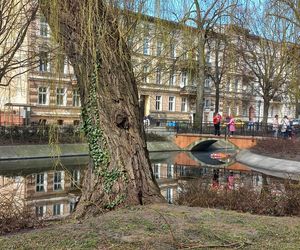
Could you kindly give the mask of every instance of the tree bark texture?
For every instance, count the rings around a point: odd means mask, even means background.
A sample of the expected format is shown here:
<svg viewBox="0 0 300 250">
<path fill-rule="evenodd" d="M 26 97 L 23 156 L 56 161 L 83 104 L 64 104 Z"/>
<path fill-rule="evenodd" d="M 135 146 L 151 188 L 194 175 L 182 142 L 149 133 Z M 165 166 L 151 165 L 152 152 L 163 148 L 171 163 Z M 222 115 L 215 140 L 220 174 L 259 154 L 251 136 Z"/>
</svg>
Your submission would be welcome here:
<svg viewBox="0 0 300 250">
<path fill-rule="evenodd" d="M 91 159 L 90 165 L 84 178 L 82 194 L 75 214 L 80 217 L 97 213 L 127 205 L 145 204 L 164 201 L 153 175 L 146 147 L 144 132 L 140 117 L 137 88 L 131 64 L 130 53 L 121 35 L 118 24 L 120 17 L 115 9 L 110 6 L 103 0 L 84 1 L 80 0 L 42 0 L 41 3 L 43 12 L 47 18 L 53 33 L 73 65 L 81 96 L 83 127 L 89 144 Z"/>
</svg>

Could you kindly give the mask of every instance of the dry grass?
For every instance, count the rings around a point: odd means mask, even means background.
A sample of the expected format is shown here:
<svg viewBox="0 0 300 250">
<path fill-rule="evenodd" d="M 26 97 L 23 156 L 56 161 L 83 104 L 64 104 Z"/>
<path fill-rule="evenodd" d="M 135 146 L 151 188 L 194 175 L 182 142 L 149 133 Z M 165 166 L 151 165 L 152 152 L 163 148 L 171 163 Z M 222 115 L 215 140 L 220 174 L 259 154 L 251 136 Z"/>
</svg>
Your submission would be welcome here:
<svg viewBox="0 0 300 250">
<path fill-rule="evenodd" d="M 141 206 L 123 209 L 85 220 L 80 222 L 72 221 L 56 224 L 50 227 L 37 230 L 33 230 L 19 234 L 0 236 L 0 249 L 117 249 L 153 249 L 157 250 L 174 249 L 277 249 L 299 249 L 300 241 L 300 222 L 299 218 L 283 217 L 274 217 L 260 216 L 221 210 L 197 208 L 182 206 L 175 206 L 164 204 L 159 204 L 148 206 Z"/>
</svg>

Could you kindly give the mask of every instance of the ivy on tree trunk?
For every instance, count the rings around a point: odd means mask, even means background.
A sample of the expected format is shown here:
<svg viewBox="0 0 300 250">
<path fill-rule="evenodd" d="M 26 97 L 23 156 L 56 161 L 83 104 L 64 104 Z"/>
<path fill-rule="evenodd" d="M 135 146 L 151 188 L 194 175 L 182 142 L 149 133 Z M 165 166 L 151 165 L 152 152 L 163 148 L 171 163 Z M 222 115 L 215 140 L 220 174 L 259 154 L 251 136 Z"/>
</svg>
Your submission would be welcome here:
<svg viewBox="0 0 300 250">
<path fill-rule="evenodd" d="M 109 5 L 103 0 L 84 1 L 80 0 L 40 0 L 41 8 L 49 23 L 52 32 L 55 38 L 64 50 L 74 68 L 81 96 L 83 128 L 88 141 L 91 159 L 89 167 L 84 178 L 82 195 L 76 210 L 78 217 L 97 213 L 127 205 L 147 204 L 164 201 L 153 175 L 146 147 L 144 132 L 140 117 L 137 88 L 131 64 L 130 54 L 122 36 L 119 24 L 120 18 L 118 10 Z"/>
</svg>

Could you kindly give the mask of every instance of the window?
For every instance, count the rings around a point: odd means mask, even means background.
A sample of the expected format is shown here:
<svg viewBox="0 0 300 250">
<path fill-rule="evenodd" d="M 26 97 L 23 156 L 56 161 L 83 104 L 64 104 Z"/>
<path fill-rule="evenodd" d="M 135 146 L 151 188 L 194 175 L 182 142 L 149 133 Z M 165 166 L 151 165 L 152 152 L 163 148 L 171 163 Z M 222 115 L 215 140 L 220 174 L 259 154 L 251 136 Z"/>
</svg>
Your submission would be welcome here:
<svg viewBox="0 0 300 250">
<path fill-rule="evenodd" d="M 173 189 L 169 188 L 167 188 L 166 197 L 167 202 L 170 204 L 174 203 L 173 202 Z"/>
<path fill-rule="evenodd" d="M 234 91 L 237 92 L 238 92 L 238 82 L 239 84 L 238 79 L 236 79 L 234 85 Z"/>
<path fill-rule="evenodd" d="M 58 190 L 63 190 L 64 178 L 64 172 L 62 171 L 58 171 L 54 172 L 53 188 L 53 190 L 57 191 Z"/>
<path fill-rule="evenodd" d="M 204 107 L 206 108 L 210 108 L 210 103 L 209 99 L 205 99 Z"/>
<path fill-rule="evenodd" d="M 50 71 L 49 54 L 48 52 L 42 51 L 39 54 L 39 71 L 44 72 L 48 72 Z"/>
<path fill-rule="evenodd" d="M 169 96 L 169 111 L 175 111 L 175 97 L 171 96 L 170 98 Z"/>
<path fill-rule="evenodd" d="M 207 51 L 205 56 L 206 62 L 209 66 L 211 63 L 211 55 L 210 51 Z"/>
<path fill-rule="evenodd" d="M 63 204 L 54 204 L 53 207 L 53 216 L 55 216 L 62 215 L 63 213 Z"/>
<path fill-rule="evenodd" d="M 181 87 L 187 86 L 187 72 L 185 71 L 184 70 L 181 74 Z"/>
<path fill-rule="evenodd" d="M 75 208 L 76 204 L 73 200 L 71 203 L 70 201 L 70 212 L 69 210 L 70 214 L 73 213 L 73 212 Z"/>
<path fill-rule="evenodd" d="M 174 165 L 170 164 L 168 164 L 167 167 L 167 178 L 173 178 L 174 174 Z"/>
<path fill-rule="evenodd" d="M 56 104 L 60 106 L 65 106 L 66 104 L 66 89 L 64 88 L 57 88 L 56 91 Z"/>
<path fill-rule="evenodd" d="M 161 84 L 162 80 L 162 75 L 161 68 L 157 68 L 156 71 L 156 84 Z"/>
<path fill-rule="evenodd" d="M 80 96 L 79 91 L 78 89 L 74 89 L 73 92 L 73 106 L 75 107 L 79 107 L 81 105 L 80 100 Z"/>
<path fill-rule="evenodd" d="M 174 86 L 176 83 L 176 74 L 173 72 L 170 73 L 169 84 L 170 86 Z"/>
<path fill-rule="evenodd" d="M 170 57 L 172 58 L 176 58 L 176 47 L 175 43 L 171 43 L 170 48 Z"/>
<path fill-rule="evenodd" d="M 48 88 L 46 87 L 39 87 L 38 90 L 38 104 L 44 105 L 48 104 Z"/>
<path fill-rule="evenodd" d="M 46 37 L 48 36 L 48 25 L 46 21 L 46 18 L 42 15 L 40 18 L 40 35 Z"/>
<path fill-rule="evenodd" d="M 205 82 L 204 87 L 206 88 L 210 88 L 210 79 L 205 79 Z"/>
<path fill-rule="evenodd" d="M 44 192 L 46 191 L 45 178 L 45 174 L 43 173 L 38 173 L 40 174 L 36 174 L 36 192 Z"/>
<path fill-rule="evenodd" d="M 153 169 L 153 173 L 155 178 L 158 179 L 160 178 L 160 164 L 154 164 Z"/>
<path fill-rule="evenodd" d="M 57 125 L 63 125 L 64 121 L 65 120 L 60 119 L 58 120 L 57 121 Z"/>
<path fill-rule="evenodd" d="M 231 82 L 232 81 L 228 80 L 226 86 L 226 91 L 230 91 L 230 88 Z"/>
<path fill-rule="evenodd" d="M 78 170 L 73 170 L 72 175 L 72 181 L 71 186 L 74 187 L 79 187 L 80 183 L 80 171 Z"/>
<path fill-rule="evenodd" d="M 160 56 L 162 52 L 163 46 L 162 41 L 158 40 L 160 41 L 157 41 L 156 54 L 158 56 Z"/>
<path fill-rule="evenodd" d="M 157 111 L 161 111 L 162 109 L 162 97 L 160 96 L 156 96 L 156 104 L 155 108 Z"/>
<path fill-rule="evenodd" d="M 187 112 L 187 99 L 188 98 L 185 97 L 181 98 L 181 112 Z"/>
<path fill-rule="evenodd" d="M 143 54 L 145 55 L 149 55 L 150 53 L 150 41 L 149 37 L 145 37 L 143 43 Z"/>
<path fill-rule="evenodd" d="M 144 83 L 148 83 L 149 79 L 148 80 L 149 68 L 147 65 L 144 65 L 143 70 L 143 81 Z"/>
<path fill-rule="evenodd" d="M 35 210 L 36 217 L 43 217 L 45 214 L 46 207 L 44 206 L 37 206 L 36 205 Z"/>
<path fill-rule="evenodd" d="M 185 47 L 183 47 L 182 50 L 182 59 L 185 60 L 187 59 L 187 53 L 188 49 Z"/>
<path fill-rule="evenodd" d="M 78 126 L 80 124 L 80 120 L 73 120 L 73 124 L 74 126 Z"/>
</svg>

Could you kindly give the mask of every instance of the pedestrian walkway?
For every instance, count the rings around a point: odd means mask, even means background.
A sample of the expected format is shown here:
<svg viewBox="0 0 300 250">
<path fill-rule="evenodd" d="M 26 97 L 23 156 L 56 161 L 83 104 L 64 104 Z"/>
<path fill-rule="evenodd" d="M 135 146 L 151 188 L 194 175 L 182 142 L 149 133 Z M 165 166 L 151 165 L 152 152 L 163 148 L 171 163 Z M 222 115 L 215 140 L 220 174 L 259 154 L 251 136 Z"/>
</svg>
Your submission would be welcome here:
<svg viewBox="0 0 300 250">
<path fill-rule="evenodd" d="M 236 161 L 241 163 L 247 165 L 253 169 L 266 174 L 283 178 L 290 178 L 299 180 L 300 174 L 300 161 L 295 161 L 282 159 L 274 158 L 253 153 L 249 150 L 245 149 L 239 152 L 236 156 Z"/>
</svg>

